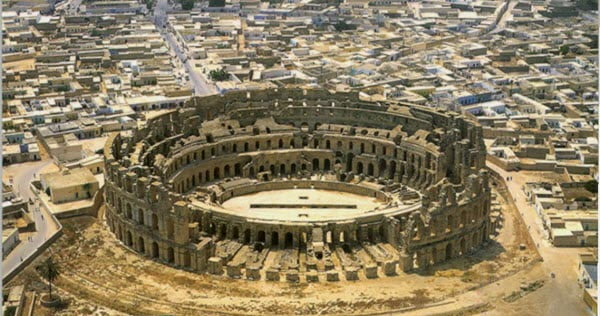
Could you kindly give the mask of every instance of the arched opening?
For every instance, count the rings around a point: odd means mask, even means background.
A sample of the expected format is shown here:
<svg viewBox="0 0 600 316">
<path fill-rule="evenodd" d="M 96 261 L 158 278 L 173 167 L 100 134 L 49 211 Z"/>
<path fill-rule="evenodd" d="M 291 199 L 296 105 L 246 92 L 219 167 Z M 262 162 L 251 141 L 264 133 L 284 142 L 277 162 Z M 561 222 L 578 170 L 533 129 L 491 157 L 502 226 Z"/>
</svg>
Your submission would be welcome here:
<svg viewBox="0 0 600 316">
<path fill-rule="evenodd" d="M 361 154 L 364 153 L 365 149 L 365 147 L 364 143 L 361 143 L 360 146 L 360 152 Z"/>
<path fill-rule="evenodd" d="M 152 214 L 151 221 L 151 225 L 153 230 L 158 230 L 159 228 L 158 220 L 158 216 L 156 214 Z"/>
<path fill-rule="evenodd" d="M 251 233 L 250 229 L 246 229 L 244 232 L 244 243 L 249 244 L 251 240 Z"/>
<path fill-rule="evenodd" d="M 346 237 L 346 236 L 345 232 L 340 232 L 339 237 L 339 242 L 342 243 L 347 242 Z"/>
<path fill-rule="evenodd" d="M 397 165 L 396 167 L 396 163 L 393 159 L 390 163 L 389 176 L 390 179 L 394 179 L 396 171 Z"/>
<path fill-rule="evenodd" d="M 370 163 L 368 164 L 368 168 L 367 175 L 369 176 L 373 176 L 374 174 L 374 167 L 372 163 Z"/>
<path fill-rule="evenodd" d="M 292 248 L 293 246 L 293 234 L 290 232 L 289 232 L 285 234 L 285 247 L 288 248 Z"/>
<path fill-rule="evenodd" d="M 168 219 L 167 222 L 167 232 L 168 238 L 173 238 L 174 232 L 174 223 L 172 219 Z"/>
<path fill-rule="evenodd" d="M 173 263 L 175 262 L 175 258 L 174 249 L 172 247 L 168 247 L 167 252 L 167 260 L 169 263 Z"/>
<path fill-rule="evenodd" d="M 210 175 L 210 171 L 208 170 L 206 170 L 205 175 L 205 180 L 206 182 L 210 182 L 211 178 Z"/>
<path fill-rule="evenodd" d="M 464 238 L 463 237 L 460 241 L 460 249 L 461 255 L 467 254 L 466 253 L 466 242 Z"/>
<path fill-rule="evenodd" d="M 225 239 L 227 235 L 227 228 L 226 224 L 221 224 L 220 227 L 220 236 L 219 234 L 220 239 Z"/>
<path fill-rule="evenodd" d="M 224 168 L 224 175 L 226 178 L 230 177 L 230 167 L 231 166 L 227 165 Z"/>
<path fill-rule="evenodd" d="M 130 203 L 127 203 L 126 206 L 126 216 L 128 219 L 132 219 L 132 208 Z"/>
<path fill-rule="evenodd" d="M 319 147 L 319 143 L 318 139 L 314 139 L 313 144 L 313 148 L 317 148 Z"/>
<path fill-rule="evenodd" d="M 331 144 L 330 140 L 326 140 L 326 149 L 331 149 Z"/>
<path fill-rule="evenodd" d="M 380 177 L 384 177 L 386 175 L 385 172 L 387 168 L 387 165 L 386 160 L 382 159 L 380 159 L 379 162 L 379 175 Z"/>
<path fill-rule="evenodd" d="M 266 235 L 264 231 L 260 231 L 259 230 L 258 235 L 257 241 L 260 242 L 264 243 L 266 240 Z"/>
<path fill-rule="evenodd" d="M 448 260 L 452 258 L 452 246 L 449 242 L 446 247 L 445 254 L 445 259 Z"/>
<path fill-rule="evenodd" d="M 271 246 L 275 247 L 279 246 L 279 236 L 278 232 L 274 231 L 276 232 L 272 232 L 271 237 Z"/>
<path fill-rule="evenodd" d="M 286 168 L 285 164 L 281 164 L 279 170 L 280 168 L 280 173 L 283 174 L 287 173 L 286 172 Z"/>
<path fill-rule="evenodd" d="M 290 148 L 294 148 L 295 147 L 295 143 L 294 139 L 291 139 L 290 144 Z"/>
<path fill-rule="evenodd" d="M 357 165 L 357 174 L 362 174 L 363 172 L 363 166 L 362 162 L 358 162 Z"/>
<path fill-rule="evenodd" d="M 329 159 L 325 159 L 324 162 L 324 169 L 325 171 L 329 171 L 331 168 L 331 163 Z"/>
<path fill-rule="evenodd" d="M 271 174 L 274 175 L 276 174 L 275 170 L 275 166 L 274 165 L 270 165 L 269 169 L 270 169 Z"/>
<path fill-rule="evenodd" d="M 291 174 L 295 174 L 297 172 L 296 168 L 296 164 L 294 163 L 292 163 L 291 166 Z"/>
<path fill-rule="evenodd" d="M 319 170 L 320 168 L 319 164 L 319 160 L 316 158 L 312 160 L 312 164 L 313 170 Z"/>
<path fill-rule="evenodd" d="M 237 226 L 233 228 L 232 234 L 232 238 L 235 240 L 239 239 L 239 229 Z"/>
<path fill-rule="evenodd" d="M 352 171 L 353 166 L 353 162 L 354 154 L 350 153 L 347 154 L 346 165 L 346 171 L 348 172 Z"/>
<path fill-rule="evenodd" d="M 352 252 L 350 246 L 348 244 L 344 243 L 342 246 L 343 251 L 348 254 L 350 254 Z"/>
<path fill-rule="evenodd" d="M 440 253 L 441 251 L 434 247 L 433 249 L 432 247 L 432 255 L 431 259 L 430 264 L 434 264 L 440 261 L 440 257 L 439 259 Z"/>
<path fill-rule="evenodd" d="M 259 172 L 264 172 L 265 171 L 265 167 L 264 166 L 260 166 L 259 168 Z"/>
<path fill-rule="evenodd" d="M 304 122 L 302 122 L 300 127 L 301 131 L 306 133 L 307 132 L 309 131 L 309 127 L 308 123 Z"/>
<path fill-rule="evenodd" d="M 245 143 L 244 144 L 244 152 L 248 152 L 249 150 L 249 143 L 247 142 Z"/>
<path fill-rule="evenodd" d="M 371 243 L 375 243 L 376 241 L 375 233 L 374 232 L 373 227 L 369 227 L 368 230 L 368 236 L 369 240 Z"/>
<path fill-rule="evenodd" d="M 143 237 L 140 236 L 138 239 L 138 246 L 139 252 L 144 253 L 145 253 L 145 242 L 143 238 Z"/>
<path fill-rule="evenodd" d="M 220 172 L 219 167 L 215 167 L 214 170 L 214 180 L 216 180 L 220 179 Z"/>
<path fill-rule="evenodd" d="M 130 247 L 133 245 L 133 241 L 131 232 L 127 231 L 125 240 L 125 244 Z"/>
<path fill-rule="evenodd" d="M 159 247 L 157 243 L 158 242 L 153 242 L 152 245 L 152 249 L 151 256 L 154 258 L 159 258 Z"/>
<path fill-rule="evenodd" d="M 236 163 L 234 166 L 234 176 L 236 176 L 236 177 L 241 175 L 241 167 L 240 163 Z"/>
<path fill-rule="evenodd" d="M 279 139 L 278 144 L 278 146 L 280 149 L 283 148 L 283 140 L 281 139 Z"/>
<path fill-rule="evenodd" d="M 191 257 L 189 252 L 187 250 L 184 254 L 183 261 L 184 261 L 183 264 L 185 267 L 191 267 Z"/>
<path fill-rule="evenodd" d="M 137 215 L 139 224 L 144 225 L 144 213 L 142 209 L 138 209 L 138 213 Z"/>
<path fill-rule="evenodd" d="M 232 151 L 235 153 L 237 153 L 237 144 L 233 144 L 232 147 Z"/>
<path fill-rule="evenodd" d="M 301 170 L 305 171 L 307 169 L 307 165 L 303 163 L 301 166 Z"/>
</svg>

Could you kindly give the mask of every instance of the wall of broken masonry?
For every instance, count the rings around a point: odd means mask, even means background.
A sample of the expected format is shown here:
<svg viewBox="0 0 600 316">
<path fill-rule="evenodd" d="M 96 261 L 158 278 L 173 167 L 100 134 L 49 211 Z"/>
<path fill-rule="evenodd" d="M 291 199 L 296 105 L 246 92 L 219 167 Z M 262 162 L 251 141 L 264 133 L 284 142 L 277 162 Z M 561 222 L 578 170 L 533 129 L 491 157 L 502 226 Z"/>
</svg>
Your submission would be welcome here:
<svg viewBox="0 0 600 316">
<path fill-rule="evenodd" d="M 375 103 L 360 101 L 356 93 L 333 93 L 323 90 L 279 89 L 192 98 L 185 107 L 156 117 L 129 136 L 115 134 L 110 136 L 105 147 L 106 182 L 105 195 L 108 225 L 119 240 L 139 253 L 176 266 L 205 273 L 210 265 L 225 267 L 227 262 L 211 263 L 218 240 L 229 239 L 244 243 L 264 242 L 266 246 L 291 242 L 294 247 L 319 239 L 336 243 L 384 241 L 396 247 L 401 255 L 393 260 L 405 271 L 438 263 L 467 253 L 485 242 L 491 232 L 489 218 L 490 192 L 484 167 L 485 157 L 481 127 L 456 114 L 417 106 L 394 103 Z M 374 218 L 369 222 L 329 223 L 317 229 L 310 225 L 285 225 L 227 220 L 211 211 L 193 206 L 186 201 L 186 193 L 195 187 L 232 177 L 264 179 L 288 175 L 333 172 L 341 183 L 356 177 L 391 183 L 402 183 L 423 193 L 421 207 L 395 216 Z"/>
</svg>

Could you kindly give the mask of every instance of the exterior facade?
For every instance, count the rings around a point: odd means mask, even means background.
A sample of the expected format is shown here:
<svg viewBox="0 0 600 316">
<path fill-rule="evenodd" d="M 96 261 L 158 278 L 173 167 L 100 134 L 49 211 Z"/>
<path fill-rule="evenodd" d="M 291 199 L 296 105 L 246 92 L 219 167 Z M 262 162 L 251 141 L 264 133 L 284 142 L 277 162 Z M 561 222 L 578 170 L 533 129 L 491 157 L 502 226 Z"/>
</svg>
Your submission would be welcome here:
<svg viewBox="0 0 600 316">
<path fill-rule="evenodd" d="M 307 281 L 322 272 L 333 279 L 331 256 L 337 255 L 348 279 L 354 279 L 357 269 L 364 269 L 366 277 L 376 276 L 378 270 L 387 275 L 430 266 L 467 253 L 483 244 L 496 229 L 490 218 L 490 190 L 484 165 L 485 153 L 481 127 L 456 114 L 407 104 L 366 102 L 359 99 L 357 93 L 330 93 L 324 90 L 279 89 L 192 98 L 184 107 L 153 118 L 145 127 L 135 130 L 131 137 L 113 133 L 104 148 L 106 175 L 105 196 L 107 221 L 110 228 L 123 243 L 141 254 L 185 269 L 239 277 L 245 272 L 247 278 L 256 279 L 264 269 L 269 280 L 278 280 L 282 271 L 292 280 L 299 270 L 306 271 Z M 385 206 L 359 216 L 326 220 L 268 220 L 240 215 L 220 205 L 231 197 L 286 187 L 320 188 L 377 197 Z M 291 253 L 292 263 L 264 267 L 265 252 L 272 247 L 299 250 Z M 362 248 L 370 254 L 370 262 L 356 259 L 353 255 Z M 325 174 L 334 179 L 325 181 L 315 177 Z M 417 197 L 418 202 L 406 203 L 407 196 Z M 241 248 L 248 252 L 239 260 Z"/>
</svg>

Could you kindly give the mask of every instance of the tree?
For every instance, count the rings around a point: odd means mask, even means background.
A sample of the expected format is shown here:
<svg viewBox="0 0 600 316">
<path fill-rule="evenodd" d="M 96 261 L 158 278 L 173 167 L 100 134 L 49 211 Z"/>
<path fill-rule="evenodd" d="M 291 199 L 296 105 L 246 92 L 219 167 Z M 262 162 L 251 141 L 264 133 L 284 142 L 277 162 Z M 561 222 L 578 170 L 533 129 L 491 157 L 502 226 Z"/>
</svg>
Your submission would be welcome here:
<svg viewBox="0 0 600 316">
<path fill-rule="evenodd" d="M 181 0 L 182 9 L 185 10 L 189 10 L 193 9 L 194 5 L 194 0 Z"/>
<path fill-rule="evenodd" d="M 594 179 L 595 180 L 591 180 L 587 182 L 586 182 L 584 186 L 587 191 L 594 193 L 598 193 L 598 182 Z"/>
<path fill-rule="evenodd" d="M 38 270 L 42 276 L 48 280 L 49 286 L 49 299 L 52 299 L 52 282 L 57 279 L 60 273 L 56 264 L 53 260 L 52 257 L 48 257 L 43 263 L 38 266 Z"/>
<path fill-rule="evenodd" d="M 357 26 L 349 24 L 342 20 L 338 22 L 334 25 L 336 31 L 341 32 L 347 30 L 355 30 Z"/>
<path fill-rule="evenodd" d="M 223 68 L 222 68 L 218 70 L 212 70 L 209 72 L 209 76 L 211 80 L 216 81 L 224 81 L 229 79 L 230 78 L 230 74 Z"/>
<path fill-rule="evenodd" d="M 225 5 L 225 0 L 209 0 L 209 7 L 224 7 Z"/>
<path fill-rule="evenodd" d="M 568 45 L 562 45 L 559 50 L 560 54 L 562 55 L 566 55 L 568 54 L 570 50 Z"/>
</svg>

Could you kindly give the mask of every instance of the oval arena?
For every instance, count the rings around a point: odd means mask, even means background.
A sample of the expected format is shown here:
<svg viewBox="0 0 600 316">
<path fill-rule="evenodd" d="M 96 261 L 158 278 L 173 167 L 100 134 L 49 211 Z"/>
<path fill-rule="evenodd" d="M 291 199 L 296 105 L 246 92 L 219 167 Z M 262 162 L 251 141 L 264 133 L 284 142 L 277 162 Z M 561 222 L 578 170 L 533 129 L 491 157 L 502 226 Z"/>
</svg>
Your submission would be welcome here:
<svg viewBox="0 0 600 316">
<path fill-rule="evenodd" d="M 485 150 L 481 127 L 458 114 L 408 104 L 367 102 L 359 99 L 357 93 L 331 93 L 325 90 L 277 89 L 192 98 L 182 107 L 153 117 L 131 134 L 111 134 L 104 149 L 106 172 L 105 198 L 107 223 L 110 229 L 123 244 L 144 256 L 187 270 L 253 280 L 304 282 L 351 280 L 382 277 L 424 268 L 473 251 L 488 239 L 496 224 L 490 220 L 490 190 L 485 165 Z"/>
</svg>

